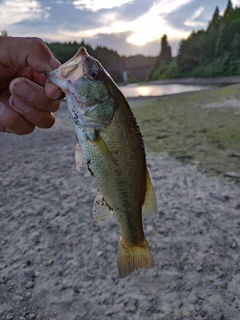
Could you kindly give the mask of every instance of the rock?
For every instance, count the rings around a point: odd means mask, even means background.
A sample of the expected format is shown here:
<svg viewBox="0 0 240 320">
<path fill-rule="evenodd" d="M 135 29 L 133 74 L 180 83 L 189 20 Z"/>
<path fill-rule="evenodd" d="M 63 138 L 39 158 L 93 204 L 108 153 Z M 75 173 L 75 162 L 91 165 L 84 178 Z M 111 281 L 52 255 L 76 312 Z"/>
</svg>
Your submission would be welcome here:
<svg viewBox="0 0 240 320">
<path fill-rule="evenodd" d="M 19 302 L 22 301 L 24 298 L 21 296 L 17 295 L 13 295 L 11 299 L 13 299 L 11 300 L 15 302 Z"/>
<path fill-rule="evenodd" d="M 196 269 L 196 271 L 200 272 L 203 271 L 203 266 L 201 264 L 197 264 Z"/>
<path fill-rule="evenodd" d="M 54 260 L 50 259 L 47 261 L 47 265 L 50 266 L 54 263 Z"/>
<path fill-rule="evenodd" d="M 102 256 L 103 252 L 104 251 L 98 251 L 96 254 L 96 255 L 98 258 Z"/>
<path fill-rule="evenodd" d="M 224 174 L 225 177 L 236 178 L 236 179 L 240 179 L 240 174 L 232 171 L 230 172 L 228 172 Z"/>
<path fill-rule="evenodd" d="M 33 281 L 29 281 L 25 284 L 25 288 L 29 289 L 34 287 L 34 282 Z"/>
<path fill-rule="evenodd" d="M 35 277 L 39 277 L 41 274 L 41 272 L 37 271 L 35 271 L 34 274 Z"/>
<path fill-rule="evenodd" d="M 234 301 L 235 297 L 230 293 L 226 293 L 226 295 L 225 295 L 228 300 L 232 302 Z"/>
</svg>

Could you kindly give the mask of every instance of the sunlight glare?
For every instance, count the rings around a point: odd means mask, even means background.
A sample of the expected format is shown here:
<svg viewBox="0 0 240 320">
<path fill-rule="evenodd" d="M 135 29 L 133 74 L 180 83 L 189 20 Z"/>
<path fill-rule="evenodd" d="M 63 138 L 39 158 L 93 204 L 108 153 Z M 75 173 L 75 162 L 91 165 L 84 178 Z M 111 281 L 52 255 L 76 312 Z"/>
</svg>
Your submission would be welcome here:
<svg viewBox="0 0 240 320">
<path fill-rule="evenodd" d="M 156 2 L 150 10 L 142 16 L 136 20 L 132 22 L 131 30 L 133 30 L 133 32 L 127 39 L 128 42 L 135 45 L 142 46 L 154 40 L 159 39 L 160 35 L 167 34 L 173 39 L 185 36 L 185 32 L 181 30 L 175 30 L 166 23 L 164 19 L 164 14 L 168 13 L 177 8 L 194 0 L 176 0 L 168 1 L 170 0 L 160 1 Z"/>
</svg>

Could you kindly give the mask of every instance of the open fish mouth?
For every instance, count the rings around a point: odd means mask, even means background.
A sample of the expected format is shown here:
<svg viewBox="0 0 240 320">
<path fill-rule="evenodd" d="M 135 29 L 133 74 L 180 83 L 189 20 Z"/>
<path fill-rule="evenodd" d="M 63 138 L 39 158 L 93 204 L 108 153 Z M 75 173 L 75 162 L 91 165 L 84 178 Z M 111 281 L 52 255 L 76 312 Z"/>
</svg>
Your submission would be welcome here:
<svg viewBox="0 0 240 320">
<path fill-rule="evenodd" d="M 66 93 L 70 93 L 69 88 L 71 85 L 84 76 L 83 68 L 83 64 L 86 60 L 86 59 L 89 55 L 84 47 L 81 47 L 77 53 L 69 60 L 59 67 L 58 69 L 46 72 L 45 71 L 45 75 L 47 78 L 49 80 L 59 87 Z"/>
</svg>

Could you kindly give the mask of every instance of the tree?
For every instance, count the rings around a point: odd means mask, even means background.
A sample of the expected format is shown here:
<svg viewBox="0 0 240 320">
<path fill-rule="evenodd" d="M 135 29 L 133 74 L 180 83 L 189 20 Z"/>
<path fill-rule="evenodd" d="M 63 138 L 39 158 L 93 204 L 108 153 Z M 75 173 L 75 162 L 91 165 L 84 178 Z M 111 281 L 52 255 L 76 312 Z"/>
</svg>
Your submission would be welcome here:
<svg viewBox="0 0 240 320">
<path fill-rule="evenodd" d="M 229 59 L 229 73 L 232 75 L 240 75 L 240 34 L 238 33 L 236 33 L 234 39 L 232 43 L 230 56 Z"/>
<path fill-rule="evenodd" d="M 196 33 L 193 31 L 187 40 L 182 40 L 180 45 L 179 52 L 177 58 L 177 62 L 179 70 L 182 73 L 190 73 L 195 67 L 199 65 L 202 51 L 202 44 L 204 39 L 205 33 L 202 29 Z"/>
<path fill-rule="evenodd" d="M 233 6 L 231 0 L 228 0 L 228 3 L 223 15 L 224 18 L 228 18 L 233 12 L 234 11 Z"/>
<path fill-rule="evenodd" d="M 169 64 L 172 60 L 171 48 L 168 44 L 167 37 L 167 35 L 164 35 L 161 40 L 161 50 L 159 58 L 160 62 L 160 64 Z"/>
<path fill-rule="evenodd" d="M 212 59 L 216 56 L 216 42 L 218 38 L 219 31 L 221 22 L 221 17 L 220 15 L 218 6 L 217 6 L 207 29 L 203 38 L 201 50 L 201 60 L 203 61 L 208 60 L 208 61 Z"/>
<path fill-rule="evenodd" d="M 218 6 L 217 6 L 210 22 L 208 27 L 207 32 L 209 32 L 213 30 L 214 30 L 214 31 L 219 29 L 220 24 L 221 20 L 221 16 L 220 15 Z"/>
<path fill-rule="evenodd" d="M 2 30 L 4 31 L 1 31 L 1 36 L 0 34 L 1 37 L 5 37 L 9 36 L 6 30 Z"/>
<path fill-rule="evenodd" d="M 159 56 L 157 56 L 154 63 L 152 68 L 149 73 L 148 78 L 150 80 L 155 80 L 161 78 L 163 74 L 164 74 L 172 60 L 171 48 L 168 43 L 167 36 L 165 33 L 161 39 L 161 50 Z"/>
</svg>

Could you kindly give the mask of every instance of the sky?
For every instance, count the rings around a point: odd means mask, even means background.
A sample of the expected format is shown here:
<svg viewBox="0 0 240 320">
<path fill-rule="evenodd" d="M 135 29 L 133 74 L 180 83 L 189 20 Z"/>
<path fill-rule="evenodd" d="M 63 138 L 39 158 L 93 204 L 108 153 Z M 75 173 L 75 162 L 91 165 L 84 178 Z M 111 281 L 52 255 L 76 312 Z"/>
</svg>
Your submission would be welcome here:
<svg viewBox="0 0 240 320">
<path fill-rule="evenodd" d="M 180 41 L 187 38 L 193 30 L 206 29 L 217 5 L 222 14 L 227 6 L 227 0 L 105 0 L 68 0 L 64 1 L 58 0 L 44 0 L 40 1 L 34 0 L 0 0 L 0 31 L 6 30 L 10 36 L 37 36 L 48 42 L 64 42 L 75 41 L 80 42 L 83 40 L 94 48 L 97 46 L 104 46 L 117 51 L 120 55 L 124 55 L 128 56 L 138 54 L 142 54 L 148 56 L 155 56 L 159 54 L 160 50 L 160 42 L 163 35 L 166 34 L 174 56 L 178 50 Z M 240 0 L 232 0 L 233 6 L 240 6 Z"/>
</svg>

